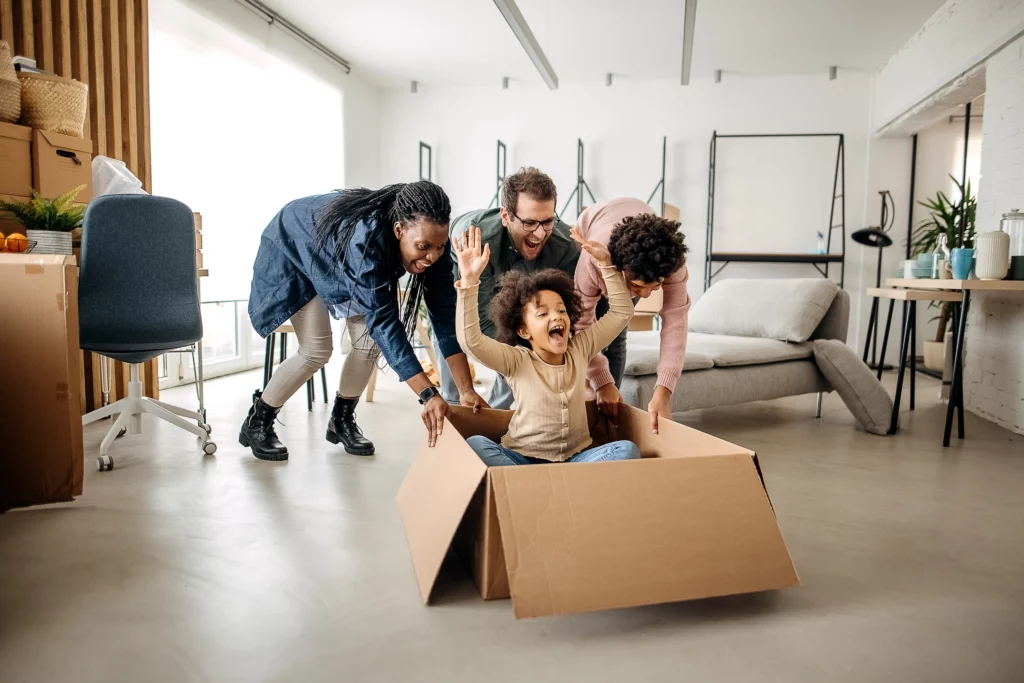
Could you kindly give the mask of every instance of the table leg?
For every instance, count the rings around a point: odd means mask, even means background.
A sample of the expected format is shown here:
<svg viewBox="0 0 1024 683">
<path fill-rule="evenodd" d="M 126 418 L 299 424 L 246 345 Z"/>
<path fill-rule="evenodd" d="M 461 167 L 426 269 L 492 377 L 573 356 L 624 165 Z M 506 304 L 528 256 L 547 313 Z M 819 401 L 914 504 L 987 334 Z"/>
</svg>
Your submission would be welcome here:
<svg viewBox="0 0 1024 683">
<path fill-rule="evenodd" d="M 917 324 L 916 305 L 917 301 L 910 301 L 908 315 L 910 319 L 911 329 L 911 341 L 909 349 L 910 355 L 910 411 L 915 410 L 916 378 L 916 330 Z"/>
<path fill-rule="evenodd" d="M 264 389 L 270 381 L 271 366 L 273 361 L 273 342 L 274 336 L 272 333 L 265 341 L 264 380 L 263 385 Z"/>
<path fill-rule="evenodd" d="M 320 372 L 322 384 L 324 403 L 328 403 L 328 393 L 327 380 L 326 375 L 325 368 L 321 368 Z"/>
<path fill-rule="evenodd" d="M 867 365 L 871 343 L 873 330 L 877 313 L 879 302 L 878 297 L 873 298 L 871 311 L 869 315 L 869 320 L 866 338 L 863 353 L 863 362 Z"/>
<path fill-rule="evenodd" d="M 887 348 L 888 337 L 889 337 L 895 302 L 895 299 L 890 299 L 885 328 L 882 340 L 881 356 L 877 365 L 877 380 L 881 380 L 885 363 Z"/>
<path fill-rule="evenodd" d="M 904 321 L 900 353 L 900 359 L 898 371 L 896 391 L 894 398 L 889 434 L 893 434 L 897 431 L 902 390 L 906 366 L 907 351 L 910 341 L 910 317 L 908 313 Z"/>
<path fill-rule="evenodd" d="M 943 436 L 943 447 L 949 447 L 953 416 L 953 411 L 959 406 L 959 438 L 963 438 L 963 405 L 962 389 L 963 361 L 962 357 L 967 315 L 969 305 L 970 291 L 966 288 L 963 292 L 963 298 L 957 318 L 957 329 L 954 341 L 953 372 Z"/>
</svg>

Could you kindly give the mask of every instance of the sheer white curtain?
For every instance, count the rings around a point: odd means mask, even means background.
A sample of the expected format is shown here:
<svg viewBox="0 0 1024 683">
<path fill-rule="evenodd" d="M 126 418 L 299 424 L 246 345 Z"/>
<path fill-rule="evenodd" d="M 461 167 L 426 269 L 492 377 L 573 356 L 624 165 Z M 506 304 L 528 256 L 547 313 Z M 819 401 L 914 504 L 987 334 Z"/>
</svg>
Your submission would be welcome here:
<svg viewBox="0 0 1024 683">
<path fill-rule="evenodd" d="M 150 87 L 154 194 L 178 198 L 203 215 L 204 264 L 211 272 L 203 282 L 203 301 L 247 299 L 259 235 L 276 212 L 290 200 L 344 186 L 342 89 L 302 65 L 310 60 L 309 48 L 273 28 L 232 0 L 150 0 Z"/>
</svg>

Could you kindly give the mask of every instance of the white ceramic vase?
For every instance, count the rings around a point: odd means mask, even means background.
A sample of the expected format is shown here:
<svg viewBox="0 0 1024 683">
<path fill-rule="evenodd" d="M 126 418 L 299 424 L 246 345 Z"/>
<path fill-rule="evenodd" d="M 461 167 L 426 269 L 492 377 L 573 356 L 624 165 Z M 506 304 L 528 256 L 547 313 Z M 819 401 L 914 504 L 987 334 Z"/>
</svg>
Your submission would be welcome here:
<svg viewBox="0 0 1024 683">
<path fill-rule="evenodd" d="M 1000 231 L 990 231 L 978 235 L 975 240 L 976 256 L 975 275 L 981 280 L 1001 280 L 1006 276 L 1009 266 L 1009 251 L 1010 239 L 1007 233 Z"/>
<path fill-rule="evenodd" d="M 26 234 L 29 244 L 31 253 L 40 254 L 62 254 L 69 255 L 73 253 L 72 246 L 72 233 L 68 232 L 58 232 L 43 230 L 27 230 Z"/>
</svg>

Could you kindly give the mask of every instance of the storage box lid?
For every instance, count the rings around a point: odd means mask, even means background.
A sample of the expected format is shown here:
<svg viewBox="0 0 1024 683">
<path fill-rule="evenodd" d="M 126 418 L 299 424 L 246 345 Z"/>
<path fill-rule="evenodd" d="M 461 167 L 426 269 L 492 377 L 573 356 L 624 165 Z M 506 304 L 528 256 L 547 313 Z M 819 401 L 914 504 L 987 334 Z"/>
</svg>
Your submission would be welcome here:
<svg viewBox="0 0 1024 683">
<path fill-rule="evenodd" d="M 88 139 L 38 129 L 34 129 L 36 134 L 50 146 L 56 148 L 73 150 L 77 152 L 87 153 L 91 155 L 93 151 L 92 141 Z M 38 153 L 42 150 L 35 150 Z"/>
<path fill-rule="evenodd" d="M 32 137 L 32 128 L 15 124 L 0 122 L 0 137 L 11 138 L 24 141 L 31 141 Z"/>
<path fill-rule="evenodd" d="M 62 255 L 19 253 L 0 253 L 0 265 L 34 265 L 38 266 L 61 265 L 76 265 L 76 258 L 72 255 Z"/>
</svg>

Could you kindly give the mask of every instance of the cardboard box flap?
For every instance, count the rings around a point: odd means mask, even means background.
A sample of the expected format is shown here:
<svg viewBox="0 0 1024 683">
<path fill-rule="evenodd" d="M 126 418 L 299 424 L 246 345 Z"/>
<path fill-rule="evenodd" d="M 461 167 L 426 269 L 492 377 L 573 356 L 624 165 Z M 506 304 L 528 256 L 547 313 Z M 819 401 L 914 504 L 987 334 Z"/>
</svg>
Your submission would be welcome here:
<svg viewBox="0 0 1024 683">
<path fill-rule="evenodd" d="M 625 607 L 776 589 L 800 583 L 750 454 L 729 454 L 688 458 L 650 458 L 643 461 L 494 468 L 491 473 L 515 617 L 519 618 Z"/>
<path fill-rule="evenodd" d="M 397 494 L 397 502 L 404 525 L 416 576 L 423 601 L 428 602 L 440 568 L 466 510 L 487 471 L 487 467 L 461 436 L 454 424 L 447 420 L 434 448 L 427 447 L 426 435 Z"/>
<path fill-rule="evenodd" d="M 51 131 L 36 129 L 39 135 L 51 146 L 56 148 L 72 150 L 79 152 L 86 153 L 91 155 L 93 148 L 91 140 L 79 137 L 62 134 Z"/>
<path fill-rule="evenodd" d="M 32 135 L 32 128 L 4 122 L 0 122 L 0 137 L 10 138 L 25 141 L 31 141 Z"/>
<path fill-rule="evenodd" d="M 636 443 L 645 458 L 654 457 L 671 458 L 696 457 L 708 455 L 741 454 L 753 456 L 753 452 L 748 449 L 695 429 L 664 418 L 659 419 L 659 434 L 654 434 L 651 428 L 649 412 L 621 403 L 617 428 L 610 430 L 606 421 L 598 419 L 596 404 L 590 401 L 587 405 L 592 437 L 598 442 L 617 440 L 628 440 Z"/>
</svg>

